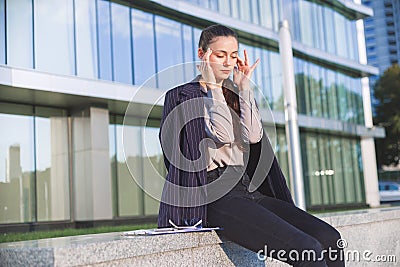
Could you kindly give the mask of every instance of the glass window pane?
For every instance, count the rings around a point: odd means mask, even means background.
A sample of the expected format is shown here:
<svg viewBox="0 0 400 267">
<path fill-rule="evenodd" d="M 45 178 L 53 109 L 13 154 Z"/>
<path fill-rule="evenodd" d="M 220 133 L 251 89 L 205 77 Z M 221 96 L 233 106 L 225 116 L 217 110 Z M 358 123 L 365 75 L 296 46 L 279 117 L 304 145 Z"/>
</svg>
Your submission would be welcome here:
<svg viewBox="0 0 400 267">
<path fill-rule="evenodd" d="M 36 136 L 36 169 L 37 211 L 38 221 L 55 221 L 66 220 L 70 218 L 69 195 L 69 173 L 68 150 L 68 120 L 66 111 L 47 108 L 36 108 L 35 126 Z"/>
<path fill-rule="evenodd" d="M 260 12 L 259 5 L 259 1 L 257 0 L 251 0 L 250 4 L 251 6 L 251 22 L 255 24 L 260 24 L 260 19 L 259 10 Z"/>
<path fill-rule="evenodd" d="M 61 0 L 57 1 L 47 0 L 34 0 L 35 18 L 34 28 L 35 44 L 35 67 L 39 70 L 53 73 L 71 75 L 75 75 L 75 62 L 73 18 L 73 2 L 69 0 Z"/>
<path fill-rule="evenodd" d="M 272 12 L 271 3 L 270 1 L 265 1 L 261 0 L 259 1 L 260 9 L 260 21 L 261 25 L 269 29 L 273 29 L 273 16 Z"/>
<path fill-rule="evenodd" d="M 33 128 L 34 126 L 32 112 L 32 108 L 28 106 L 19 106 L 2 103 L 0 106 L 0 124 L 3 128 L 0 134 L 0 172 L 0 223 L 22 223 L 35 221 L 35 205 L 34 201 L 35 197 L 34 174 L 34 155 Z"/>
<path fill-rule="evenodd" d="M 280 56 L 278 53 L 272 52 L 270 54 L 271 65 L 272 97 L 272 109 L 274 110 L 283 111 L 284 109 L 283 105 L 284 105 L 283 85 L 282 84 L 282 74 L 281 67 Z"/>
<path fill-rule="evenodd" d="M 182 46 L 181 24 L 175 21 L 165 18 L 156 15 L 156 35 L 158 72 L 161 72 L 167 68 L 175 66 L 179 64 L 183 63 Z M 167 89 L 164 87 L 170 88 L 170 85 L 178 85 L 184 81 L 183 73 L 179 71 L 168 71 L 168 75 L 163 75 L 163 72 L 159 77 L 159 81 L 158 87 Z"/>
<path fill-rule="evenodd" d="M 342 141 L 342 147 L 343 151 L 342 155 L 343 161 L 344 179 L 345 191 L 346 199 L 346 203 L 354 203 L 356 198 L 355 193 L 355 187 L 354 180 L 355 170 L 352 161 L 352 152 L 350 140 L 348 139 L 343 138 Z"/>
<path fill-rule="evenodd" d="M 113 217 L 117 217 L 118 215 L 118 201 L 117 180 L 117 166 L 116 145 L 116 125 L 112 123 L 114 123 L 114 116 L 110 114 L 109 136 L 109 152 L 111 168 L 112 190 L 112 198 L 113 204 L 112 202 L 113 212 Z"/>
<path fill-rule="evenodd" d="M 280 4 L 281 0 L 271 0 L 273 16 L 273 24 L 272 24 L 274 31 L 278 31 L 279 29 L 279 23 L 281 20 L 281 8 Z"/>
<path fill-rule="evenodd" d="M 320 167 L 320 171 L 319 175 L 321 182 L 322 198 L 322 202 L 321 204 L 325 205 L 329 205 L 333 204 L 333 200 L 332 179 L 332 171 L 330 163 L 330 156 L 328 144 L 329 144 L 329 139 L 325 136 L 319 133 L 318 138 L 318 151 Z"/>
<path fill-rule="evenodd" d="M 163 180 L 160 180 L 153 178 L 158 176 L 165 177 L 166 175 L 166 170 L 164 166 L 163 155 L 159 142 L 157 142 L 158 138 L 159 129 L 151 127 L 146 127 L 142 136 L 145 138 L 142 142 L 145 146 L 142 151 L 143 159 L 143 173 L 144 185 L 146 189 L 150 190 L 150 192 L 158 192 L 160 197 L 164 185 Z M 158 214 L 159 206 L 159 201 L 151 197 L 145 193 L 144 196 L 144 207 L 145 215 L 154 215 Z M 145 141 L 150 140 L 152 141 Z"/>
<path fill-rule="evenodd" d="M 98 74 L 97 44 L 96 23 L 96 2 L 89 0 L 82 0 L 78 1 L 75 1 L 75 19 L 76 17 L 75 26 L 76 43 L 77 71 L 77 75 L 82 77 L 89 78 L 97 78 Z"/>
<path fill-rule="evenodd" d="M 355 202 L 358 203 L 362 203 L 364 202 L 363 191 L 363 187 L 362 178 L 361 174 L 360 169 L 362 169 L 362 161 L 360 152 L 359 147 L 358 140 L 351 140 L 352 161 L 353 165 L 354 175 L 353 179 L 354 183 L 355 195 Z"/>
<path fill-rule="evenodd" d="M 251 17 L 250 2 L 247 0 L 239 0 L 239 8 L 240 18 L 242 21 L 251 22 Z"/>
<path fill-rule="evenodd" d="M 326 41 L 326 51 L 330 53 L 336 54 L 336 46 L 335 29 L 334 12 L 329 8 L 325 8 L 323 9 L 323 13 L 325 24 L 324 22 L 325 27 L 324 32 L 324 38 Z"/>
<path fill-rule="evenodd" d="M 230 16 L 231 14 L 231 12 L 230 1 L 224 0 L 218 0 L 218 2 L 219 12 L 225 15 Z"/>
<path fill-rule="evenodd" d="M 217 0 L 209 0 L 209 8 L 214 11 L 218 12 L 219 9 L 218 4 L 219 1 Z"/>
<path fill-rule="evenodd" d="M 313 64 L 309 64 L 309 71 L 310 75 L 309 80 L 310 100 L 311 104 L 311 114 L 309 115 L 320 117 L 322 117 L 322 105 L 321 98 L 322 100 L 321 92 L 322 94 L 322 89 L 320 86 L 320 81 L 321 79 L 319 73 L 319 67 Z"/>
<path fill-rule="evenodd" d="M 338 99 L 337 94 L 337 85 L 336 83 L 337 79 L 337 75 L 334 71 L 327 70 L 326 75 L 326 79 L 327 93 L 329 109 L 329 118 L 334 119 L 339 119 Z"/>
<path fill-rule="evenodd" d="M 7 38 L 1 40 L 7 40 L 7 64 L 13 66 L 29 68 L 33 68 L 33 48 L 32 25 L 32 0 L 16 0 L 12 1 L 7 1 L 6 6 L 6 12 Z"/>
<path fill-rule="evenodd" d="M 239 16 L 239 5 L 238 1 L 240 0 L 233 0 L 229 1 L 231 2 L 231 13 L 232 11 L 231 15 L 233 18 L 237 18 L 238 20 Z"/>
<path fill-rule="evenodd" d="M 313 33 L 314 35 L 312 17 L 311 5 L 309 2 L 305 1 L 300 1 L 299 4 L 299 18 L 300 26 L 301 42 L 306 45 L 309 46 L 313 46 Z"/>
<path fill-rule="evenodd" d="M 143 215 L 142 211 L 143 205 L 143 193 L 142 191 L 133 178 L 132 175 L 137 179 L 142 179 L 143 177 L 142 170 L 143 172 L 141 154 L 141 131 L 140 126 L 127 126 L 117 125 L 116 128 L 117 152 L 117 181 L 118 203 L 118 216 L 128 216 Z M 122 142 L 123 131 L 125 136 L 130 136 L 130 138 Z"/>
<path fill-rule="evenodd" d="M 5 40 L 6 42 L 5 33 L 5 27 L 6 23 L 5 18 L 5 0 L 0 0 L 0 64 L 5 64 L 6 62 L 6 57 L 5 55 L 6 51 L 6 47 Z"/>
<path fill-rule="evenodd" d="M 318 150 L 317 135 L 310 133 L 302 133 L 301 137 L 301 141 L 303 154 L 303 169 L 305 184 L 306 189 L 307 187 L 306 195 L 309 200 L 309 205 L 311 206 L 322 205 L 321 178 L 320 174 L 321 168 L 319 162 Z"/>
<path fill-rule="evenodd" d="M 185 65 L 184 71 L 185 81 L 191 81 L 196 75 L 196 64 L 193 62 L 196 60 L 195 55 L 197 58 L 197 46 L 195 46 L 196 43 L 197 42 L 193 40 L 193 34 L 192 27 L 186 25 L 182 25 L 183 50 L 183 54 Z"/>
<path fill-rule="evenodd" d="M 114 80 L 123 83 L 132 84 L 132 66 L 131 43 L 130 11 L 129 7 L 114 3 L 111 3 L 112 32 L 113 58 L 113 74 Z"/>
<path fill-rule="evenodd" d="M 262 56 L 259 68 L 261 69 L 262 73 L 262 80 L 261 89 L 263 93 L 263 98 L 263 99 L 259 99 L 259 103 L 260 107 L 264 107 L 265 108 L 268 106 L 272 108 L 271 103 L 272 105 L 272 86 L 271 71 L 270 52 L 267 50 L 262 49 Z M 264 97 L 266 98 L 265 100 Z"/>
<path fill-rule="evenodd" d="M 112 72 L 111 37 L 111 29 L 110 6 L 110 2 L 103 0 L 98 0 L 97 3 L 98 7 L 97 8 L 98 39 L 99 59 L 99 78 L 106 80 L 113 80 Z"/>
<path fill-rule="evenodd" d="M 346 20 L 343 16 L 336 12 L 334 14 L 334 21 L 336 29 L 335 33 L 334 31 L 337 47 L 337 55 L 343 57 L 348 57 L 348 53 L 347 49 L 348 43 L 346 29 Z"/>
<path fill-rule="evenodd" d="M 330 147 L 331 157 L 333 172 L 332 181 L 333 179 L 333 188 L 335 204 L 345 204 L 344 178 L 342 156 L 342 148 L 341 143 L 339 138 L 335 137 L 331 137 L 330 140 Z"/>
<path fill-rule="evenodd" d="M 339 73 L 337 73 L 337 86 L 338 98 L 337 100 L 339 104 L 339 108 L 340 120 L 345 121 L 347 121 L 349 114 L 347 99 L 347 90 L 345 82 L 345 77 L 343 74 Z"/>
<path fill-rule="evenodd" d="M 145 81 L 154 75 L 156 71 L 155 62 L 155 47 L 154 40 L 153 15 L 136 9 L 132 9 L 132 21 L 133 25 L 132 28 L 133 34 L 134 70 L 135 74 L 134 77 L 134 81 L 136 85 L 142 85 L 144 81 Z M 155 79 L 151 79 L 146 85 L 147 86 L 155 88 L 156 86 Z"/>
<path fill-rule="evenodd" d="M 277 141 L 277 152 L 276 152 L 280 167 L 281 167 L 282 171 L 286 178 L 289 187 L 291 187 L 290 180 L 289 171 L 288 150 L 286 136 L 285 129 L 283 128 L 278 128 L 276 129 Z"/>
</svg>

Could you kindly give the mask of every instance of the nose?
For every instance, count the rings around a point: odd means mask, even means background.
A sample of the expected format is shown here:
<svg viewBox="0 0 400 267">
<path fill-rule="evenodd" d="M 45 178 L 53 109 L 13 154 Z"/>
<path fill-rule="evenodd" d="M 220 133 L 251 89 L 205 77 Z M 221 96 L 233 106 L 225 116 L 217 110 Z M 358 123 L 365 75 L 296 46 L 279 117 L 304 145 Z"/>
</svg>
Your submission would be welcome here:
<svg viewBox="0 0 400 267">
<path fill-rule="evenodd" d="M 224 61 L 224 66 L 230 66 L 232 63 L 232 59 L 229 58 L 231 57 L 226 57 Z"/>
</svg>

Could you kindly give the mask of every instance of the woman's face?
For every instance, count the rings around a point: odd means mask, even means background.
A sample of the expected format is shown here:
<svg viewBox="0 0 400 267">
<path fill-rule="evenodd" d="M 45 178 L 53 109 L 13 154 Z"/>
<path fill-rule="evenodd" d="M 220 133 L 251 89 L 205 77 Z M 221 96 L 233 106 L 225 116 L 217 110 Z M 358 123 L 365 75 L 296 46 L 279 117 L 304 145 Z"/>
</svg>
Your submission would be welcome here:
<svg viewBox="0 0 400 267">
<path fill-rule="evenodd" d="M 228 78 L 237 62 L 238 52 L 238 42 L 236 38 L 231 36 L 220 36 L 213 39 L 208 46 L 212 52 L 210 56 L 210 64 L 214 74 L 217 83 L 223 80 Z M 198 54 L 199 58 L 202 59 L 206 51 L 204 51 L 199 47 Z"/>
</svg>

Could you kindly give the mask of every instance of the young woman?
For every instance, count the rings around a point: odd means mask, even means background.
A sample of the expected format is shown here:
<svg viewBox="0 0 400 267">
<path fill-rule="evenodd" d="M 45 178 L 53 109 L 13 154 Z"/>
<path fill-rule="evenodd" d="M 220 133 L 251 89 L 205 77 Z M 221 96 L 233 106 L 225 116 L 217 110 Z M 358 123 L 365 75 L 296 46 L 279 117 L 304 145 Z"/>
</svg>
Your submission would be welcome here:
<svg viewBox="0 0 400 267">
<path fill-rule="evenodd" d="M 171 222 L 180 225 L 193 225 L 201 220 L 205 226 L 219 226 L 223 228 L 220 233 L 234 242 L 255 252 L 262 250 L 263 254 L 286 262 L 295 266 L 344 266 L 340 249 L 336 244 L 340 238 L 338 231 L 328 224 L 298 208 L 294 204 L 284 177 L 263 130 L 260 114 L 254 99 L 250 81 L 253 72 L 260 60 L 251 65 L 245 49 L 243 59 L 239 56 L 237 35 L 233 30 L 221 25 L 212 25 L 202 31 L 199 42 L 198 55 L 202 62 L 197 66 L 201 74 L 191 82 L 169 90 L 166 94 L 160 132 L 160 139 L 168 172 L 159 211 L 158 227 L 169 227 Z M 251 183 L 260 177 L 265 179 L 256 190 L 251 190 Z M 233 71 L 233 80 L 229 79 Z M 278 255 L 278 250 L 284 250 Z"/>
</svg>

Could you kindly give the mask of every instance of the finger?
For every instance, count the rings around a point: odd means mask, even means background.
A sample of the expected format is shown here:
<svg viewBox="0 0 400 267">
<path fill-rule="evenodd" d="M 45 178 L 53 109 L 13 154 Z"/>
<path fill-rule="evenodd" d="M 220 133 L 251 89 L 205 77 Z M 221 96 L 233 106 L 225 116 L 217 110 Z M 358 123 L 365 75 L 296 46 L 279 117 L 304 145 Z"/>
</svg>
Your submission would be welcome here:
<svg viewBox="0 0 400 267">
<path fill-rule="evenodd" d="M 206 54 L 206 62 L 210 63 L 209 62 L 210 56 L 212 52 L 210 48 L 208 48 Z"/>
<path fill-rule="evenodd" d="M 248 50 L 244 49 L 244 64 L 247 65 L 248 65 L 248 56 L 247 51 Z"/>
<path fill-rule="evenodd" d="M 256 68 L 260 61 L 259 57 L 254 64 L 250 67 L 251 72 L 252 71 Z"/>
<path fill-rule="evenodd" d="M 237 59 L 238 65 L 240 66 L 244 66 L 244 62 L 243 59 L 238 56 Z"/>
</svg>

